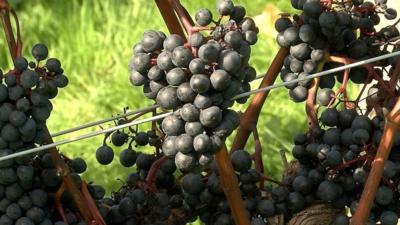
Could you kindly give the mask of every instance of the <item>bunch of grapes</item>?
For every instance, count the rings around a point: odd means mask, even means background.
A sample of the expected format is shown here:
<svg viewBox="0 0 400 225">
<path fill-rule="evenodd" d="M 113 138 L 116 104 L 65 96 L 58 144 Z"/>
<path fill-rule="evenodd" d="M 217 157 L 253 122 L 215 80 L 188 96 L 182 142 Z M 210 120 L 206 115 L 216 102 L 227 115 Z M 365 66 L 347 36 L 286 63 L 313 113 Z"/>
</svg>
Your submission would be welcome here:
<svg viewBox="0 0 400 225">
<path fill-rule="evenodd" d="M 205 224 L 218 224 L 225 225 L 234 224 L 229 203 L 226 198 L 223 190 L 220 184 L 218 171 L 214 161 L 211 165 L 211 172 L 206 176 L 194 173 L 186 173 L 182 180 L 182 184 L 184 203 L 191 207 L 193 211 L 198 211 L 200 220 Z M 251 220 L 251 224 L 258 225 L 266 225 L 266 219 L 275 214 L 275 207 L 273 201 L 264 196 L 265 190 L 261 189 L 257 184 L 260 180 L 260 175 L 258 171 L 252 168 L 252 160 L 250 154 L 244 150 L 236 150 L 231 155 L 230 159 L 239 181 L 241 196 L 243 200 L 247 215 Z"/>
<path fill-rule="evenodd" d="M 111 163 L 114 159 L 114 151 L 112 147 L 107 144 L 107 139 L 111 142 L 113 146 L 117 147 L 128 146 L 120 152 L 119 159 L 120 164 L 125 167 L 131 167 L 135 165 L 136 161 L 140 155 L 133 147 L 135 143 L 135 147 L 139 147 L 148 145 L 157 148 L 155 149 L 160 149 L 161 145 L 161 138 L 157 134 L 155 130 L 150 130 L 146 132 L 140 131 L 137 129 L 128 128 L 127 130 L 119 130 L 106 134 L 104 138 L 102 146 L 99 147 L 96 152 L 96 158 L 98 162 L 102 165 L 107 165 Z M 118 121 L 119 125 L 129 122 L 129 119 L 125 118 Z"/>
<path fill-rule="evenodd" d="M 251 51 L 250 45 L 256 44 L 258 30 L 253 20 L 245 16 L 246 12 L 242 6 L 236 6 L 229 0 L 221 0 L 216 3 L 219 19 L 215 22 L 209 9 L 201 9 L 196 13 L 195 20 L 199 27 L 193 27 L 193 32 L 189 32 L 188 42 L 185 43 L 184 38 L 175 34 L 168 36 L 159 31 L 149 30 L 144 33 L 141 41 L 135 45 L 133 50 L 134 54 L 130 64 L 130 81 L 135 86 L 143 86 L 143 91 L 146 97 L 154 100 L 162 109 L 173 110 L 174 114 L 164 118 L 161 124 L 162 131 L 165 136 L 162 148 L 165 155 L 174 159 L 179 170 L 186 172 L 190 171 L 199 166 L 207 166 L 212 159 L 214 153 L 220 149 L 225 139 L 239 124 L 239 117 L 237 113 L 229 108 L 236 102 L 243 104 L 248 98 L 232 99 L 236 95 L 250 90 L 250 82 L 256 78 L 256 70 L 248 64 Z"/>
<path fill-rule="evenodd" d="M 51 100 L 58 94 L 58 89 L 67 86 L 69 80 L 63 73 L 60 61 L 55 58 L 48 58 L 43 66 L 39 64 L 48 57 L 48 48 L 42 44 L 37 44 L 31 49 L 35 62 L 29 62 L 23 57 L 17 57 L 14 61 L 14 69 L 5 74 L 0 71 L 1 78 L 0 87 L 0 127 L 1 131 L 0 142 L 0 157 L 23 151 L 45 143 L 49 140 L 49 134 L 46 127 L 46 121 L 49 117 L 52 110 Z M 53 164 L 50 153 L 32 154 L 0 162 L 0 225 L 66 225 L 60 220 L 61 216 L 53 212 L 53 201 L 49 193 L 56 192 L 61 185 L 61 178 Z M 65 206 L 67 222 L 71 224 L 81 225 L 85 224 L 81 218 L 75 216 L 76 208 L 70 204 L 74 201 L 66 191 L 62 197 L 61 203 Z M 68 161 L 76 186 L 81 187 L 82 180 L 78 174 L 83 173 L 86 169 L 86 164 L 81 158 Z"/>
<path fill-rule="evenodd" d="M 380 0 L 375 4 L 371 2 L 364 2 L 363 0 L 341 1 L 328 1 L 324 2 L 317 0 L 309 0 L 305 1 L 295 0 L 291 0 L 292 6 L 296 9 L 302 10 L 301 16 L 295 15 L 292 20 L 285 16 L 278 19 L 275 23 L 275 28 L 279 33 L 277 37 L 277 42 L 281 47 L 290 48 L 290 54 L 284 59 L 284 67 L 281 71 L 281 79 L 284 81 L 290 81 L 299 78 L 304 78 L 311 74 L 319 71 L 333 68 L 342 65 L 339 63 L 333 62 L 328 58 L 332 54 L 347 57 L 358 60 L 380 55 L 389 52 L 387 47 L 381 48 L 382 43 L 386 43 L 399 35 L 398 29 L 393 25 L 385 27 L 378 31 L 374 27 L 380 23 L 380 15 L 383 14 L 386 19 L 391 20 L 395 19 L 397 15 L 396 10 L 387 6 L 385 0 Z M 301 102 L 306 100 L 308 95 L 308 90 L 312 85 L 311 80 L 307 80 L 285 86 L 289 89 L 290 98 L 295 102 Z M 317 94 L 321 96 L 332 95 L 336 80 L 341 84 L 343 81 L 343 73 L 337 73 L 333 75 L 321 77 L 318 84 L 321 89 Z M 362 67 L 351 69 L 349 79 L 356 84 L 371 83 L 368 70 Z M 387 65 L 393 62 L 393 60 L 387 60 L 382 64 Z M 329 102 L 318 102 L 322 105 L 327 105 Z M 376 71 L 379 75 L 383 74 Z M 356 33 L 359 29 L 359 35 Z"/>
<path fill-rule="evenodd" d="M 148 175 L 154 163 L 156 163 L 156 158 L 150 154 L 139 153 L 135 161 L 137 172 L 130 173 L 127 177 L 122 186 L 117 192 L 113 192 L 110 198 L 103 198 L 97 199 L 99 204 L 99 210 L 107 224 L 135 225 L 144 224 L 179 224 L 183 225 L 196 219 L 195 212 L 191 212 L 183 207 L 183 200 L 181 188 L 176 180 L 174 175 L 176 168 L 174 161 L 166 158 L 159 166 L 154 176 L 154 181 L 149 182 Z"/>
<path fill-rule="evenodd" d="M 366 116 L 357 114 L 354 110 L 349 109 L 339 110 L 335 108 L 327 108 L 321 113 L 320 122 L 325 128 L 316 128 L 312 132 L 297 135 L 294 139 L 293 155 L 298 161 L 298 170 L 296 175 L 286 177 L 283 181 L 284 186 L 275 187 L 271 191 L 277 212 L 284 214 L 286 218 L 290 218 L 294 214 L 319 201 L 329 203 L 334 207 L 339 209 L 350 208 L 352 215 L 354 213 L 373 160 L 382 135 L 385 122 L 382 115 L 375 116 L 372 120 Z M 396 225 L 398 218 L 398 205 L 397 200 L 399 196 L 399 163 L 398 150 L 400 146 L 400 134 L 396 134 L 390 158 L 385 164 L 384 177 L 376 194 L 375 203 L 370 215 L 368 225 L 376 224 L 379 220 L 381 225 Z M 332 224 L 337 225 L 348 225 L 350 218 L 341 213 Z"/>
</svg>

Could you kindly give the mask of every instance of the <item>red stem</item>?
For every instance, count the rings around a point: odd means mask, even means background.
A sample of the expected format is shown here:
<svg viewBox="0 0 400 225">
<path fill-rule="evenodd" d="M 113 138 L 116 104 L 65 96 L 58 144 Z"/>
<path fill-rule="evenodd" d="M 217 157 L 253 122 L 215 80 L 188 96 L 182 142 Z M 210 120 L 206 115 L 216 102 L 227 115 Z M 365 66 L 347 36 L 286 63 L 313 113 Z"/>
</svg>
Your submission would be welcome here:
<svg viewBox="0 0 400 225">
<path fill-rule="evenodd" d="M 264 175 L 264 168 L 262 156 L 262 145 L 259 136 L 257 127 L 256 126 L 253 130 L 253 133 L 255 145 L 255 151 L 253 157 L 253 159 L 255 163 L 255 167 L 258 172 L 263 175 Z M 259 185 L 262 190 L 264 187 L 264 182 L 265 178 L 262 176 L 260 176 L 260 178 Z"/>
<path fill-rule="evenodd" d="M 168 158 L 165 155 L 154 162 L 151 167 L 146 178 L 146 184 L 150 187 L 152 187 L 155 182 L 156 178 L 156 173 L 161 166 Z"/>
<path fill-rule="evenodd" d="M 400 117 L 398 113 L 400 112 L 400 98 L 394 107 L 387 117 L 387 122 L 385 125 L 384 131 L 374 160 L 372 163 L 370 172 L 364 187 L 358 206 L 351 222 L 351 225 L 365 225 L 368 219 L 369 214 L 371 209 L 374 202 L 376 192 L 381 182 L 384 167 L 385 163 L 388 158 L 391 151 L 395 135 L 396 135 L 397 129 L 400 124 Z"/>
<path fill-rule="evenodd" d="M 181 22 L 185 30 L 189 37 L 192 34 L 193 22 L 187 12 L 182 6 L 179 1 L 180 0 L 168 0 L 168 1 L 171 5 L 175 11 Z"/>
<path fill-rule="evenodd" d="M 309 90 L 308 93 L 308 95 L 305 106 L 308 119 L 308 122 L 310 130 L 311 130 L 314 128 L 318 127 L 318 121 L 317 114 L 316 105 L 315 101 L 318 88 L 319 78 L 315 78 L 313 81 L 312 86 Z"/>
<path fill-rule="evenodd" d="M 258 121 L 259 116 L 262 108 L 269 93 L 269 91 L 258 93 L 254 96 L 249 106 L 241 117 L 240 124 L 236 136 L 232 145 L 232 151 L 239 149 L 243 149 L 245 146 L 254 126 L 256 126 Z M 276 55 L 271 64 L 259 87 L 262 88 L 273 84 L 275 81 L 283 65 L 284 59 L 289 52 L 287 48 L 281 48 Z"/>
</svg>

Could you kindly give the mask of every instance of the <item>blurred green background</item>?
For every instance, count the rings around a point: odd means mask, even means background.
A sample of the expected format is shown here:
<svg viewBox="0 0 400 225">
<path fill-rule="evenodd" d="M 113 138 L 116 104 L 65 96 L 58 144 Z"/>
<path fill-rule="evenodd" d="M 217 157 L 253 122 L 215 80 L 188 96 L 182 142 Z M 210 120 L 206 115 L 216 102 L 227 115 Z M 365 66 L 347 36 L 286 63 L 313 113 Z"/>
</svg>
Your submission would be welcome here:
<svg viewBox="0 0 400 225">
<path fill-rule="evenodd" d="M 60 58 L 71 85 L 60 91 L 59 96 L 53 101 L 54 110 L 48 123 L 50 131 L 54 132 L 120 113 L 125 106 L 135 109 L 152 104 L 152 102 L 144 99 L 141 88 L 133 88 L 128 81 L 128 63 L 131 56 L 133 44 L 139 41 L 142 34 L 147 28 L 168 32 L 154 2 L 150 0 L 50 0 L 13 0 L 19 17 L 24 47 L 24 55 L 31 60 L 30 49 L 34 44 L 40 42 L 46 44 L 50 50 L 50 56 Z M 279 153 L 281 149 L 291 150 L 291 137 L 305 129 L 306 121 L 303 104 L 296 104 L 288 100 L 286 89 L 273 90 L 263 109 L 259 122 L 259 132 L 263 143 L 264 161 L 267 175 L 280 178 L 282 163 Z M 249 15 L 255 18 L 260 30 L 259 41 L 252 49 L 251 62 L 259 74 L 264 73 L 267 69 L 278 48 L 275 42 L 275 33 L 272 22 L 280 12 L 290 9 L 290 0 L 237 0 L 233 2 L 246 6 Z M 70 157 L 82 157 L 88 162 L 89 170 L 83 175 L 87 180 L 105 186 L 108 192 L 115 190 L 121 185 L 121 181 L 131 169 L 122 168 L 118 162 L 118 148 L 113 164 L 101 167 L 95 160 L 95 151 L 101 145 L 102 136 L 59 147 L 61 151 Z M 183 4 L 193 16 L 198 8 L 206 7 L 214 10 L 215 0 L 181 0 Z M 0 67 L 4 72 L 12 67 L 3 33 L 1 31 L 0 46 Z M 72 135 L 99 129 L 98 126 L 81 132 Z M 254 146 L 249 142 L 247 149 L 252 152 Z M 236 107 L 236 109 L 244 111 L 246 105 Z M 141 148 L 140 151 L 151 151 L 151 149 Z M 253 88 L 257 87 L 259 82 L 254 82 Z M 144 125 L 139 128 L 147 129 L 148 125 Z M 70 135 L 55 138 L 59 140 Z M 226 143 L 230 146 L 230 140 Z"/>
</svg>

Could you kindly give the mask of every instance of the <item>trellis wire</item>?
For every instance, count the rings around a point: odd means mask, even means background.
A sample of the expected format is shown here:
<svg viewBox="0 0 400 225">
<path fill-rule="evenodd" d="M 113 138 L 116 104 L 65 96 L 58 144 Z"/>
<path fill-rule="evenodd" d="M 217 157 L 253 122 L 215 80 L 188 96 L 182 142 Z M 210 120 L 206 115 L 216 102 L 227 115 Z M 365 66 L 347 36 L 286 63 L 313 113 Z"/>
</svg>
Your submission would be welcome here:
<svg viewBox="0 0 400 225">
<path fill-rule="evenodd" d="M 136 121 L 102 130 L 92 132 L 79 136 L 66 139 L 49 144 L 34 148 L 24 151 L 12 154 L 2 157 L 0 157 L 0 161 L 2 161 L 13 158 L 41 151 L 61 145 L 85 139 L 110 132 L 116 131 L 116 130 L 136 125 L 147 122 L 154 121 L 164 118 L 167 116 L 172 114 L 173 112 L 166 113 L 145 119 Z M 284 86 L 302 81 L 311 79 L 331 74 L 348 69 L 360 66 L 377 61 L 393 57 L 400 55 L 400 51 L 390 53 L 379 56 L 338 67 L 324 71 L 312 74 L 304 78 L 299 78 L 294 80 L 272 85 L 262 88 L 257 89 L 234 96 L 232 99 L 233 100 L 245 97 L 261 92 L 267 91 Z M 106 120 L 112 121 L 114 119 L 103 119 Z M 138 111 L 142 111 L 145 109 L 139 109 Z M 123 117 L 124 113 L 119 116 Z M 130 113 L 134 114 L 134 112 L 130 112 Z"/>
<path fill-rule="evenodd" d="M 285 86 L 289 84 L 293 84 L 297 83 L 301 81 L 309 80 L 315 78 L 331 74 L 348 69 L 360 66 L 377 61 L 393 57 L 400 55 L 400 51 L 395 51 L 397 52 L 390 53 L 364 60 L 338 67 L 324 71 L 312 74 L 309 75 L 303 78 L 299 78 L 289 81 L 276 84 L 262 88 L 257 89 L 247 92 L 245 92 L 236 96 L 231 99 L 234 100 L 249 96 L 253 94 L 254 94 L 271 90 L 277 88 Z"/>
<path fill-rule="evenodd" d="M 350 64 L 338 67 L 332 69 L 309 75 L 309 76 L 302 78 L 295 79 L 290 81 L 284 82 L 277 84 L 254 90 L 240 94 L 232 98 L 233 101 L 240 98 L 249 96 L 257 93 L 266 91 L 284 86 L 288 84 L 291 84 L 306 80 L 331 74 L 336 72 L 355 67 L 370 63 L 371 62 L 377 61 L 388 58 L 393 57 L 400 55 L 400 51 L 391 53 L 376 57 Z M 53 137 L 61 136 L 62 135 L 101 124 L 119 119 L 124 117 L 129 116 L 143 112 L 149 111 L 155 109 L 159 107 L 158 105 L 153 105 L 133 111 L 122 114 L 108 118 L 78 126 L 73 128 L 67 129 L 50 135 Z M 266 75 L 259 75 L 254 79 L 257 80 L 262 78 Z"/>
<path fill-rule="evenodd" d="M 89 138 L 99 135 L 111 132 L 128 127 L 141 124 L 144 123 L 158 120 L 166 117 L 172 114 L 174 112 L 166 112 L 168 113 L 163 113 L 152 117 L 140 120 L 136 120 L 129 123 L 117 126 L 112 127 L 105 129 L 92 132 L 82 135 L 75 137 L 64 139 L 63 140 L 41 146 L 24 151 L 11 154 L 0 158 L 0 161 L 2 161 L 34 153 L 52 148 L 58 146 Z"/>
<path fill-rule="evenodd" d="M 98 125 L 108 122 L 117 120 L 118 119 L 122 118 L 136 114 L 144 112 L 147 112 L 155 109 L 159 106 L 157 105 L 151 105 L 153 106 L 149 106 L 136 110 L 132 111 L 122 114 L 110 117 L 111 118 L 108 118 L 96 121 L 87 123 L 76 127 L 60 131 L 56 133 L 51 134 L 52 137 L 55 137 L 60 136 L 65 134 L 70 133 L 87 128 Z"/>
</svg>

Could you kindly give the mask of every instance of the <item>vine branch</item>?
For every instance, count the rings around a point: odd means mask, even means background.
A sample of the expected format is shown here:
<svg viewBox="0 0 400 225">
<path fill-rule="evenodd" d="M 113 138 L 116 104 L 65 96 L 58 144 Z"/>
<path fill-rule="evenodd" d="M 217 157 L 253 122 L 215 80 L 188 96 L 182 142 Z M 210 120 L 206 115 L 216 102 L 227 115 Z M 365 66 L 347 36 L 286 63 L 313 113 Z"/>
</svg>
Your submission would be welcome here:
<svg viewBox="0 0 400 225">
<path fill-rule="evenodd" d="M 270 91 L 262 92 L 256 94 L 252 100 L 249 106 L 241 117 L 240 122 L 240 127 L 239 127 L 231 148 L 233 151 L 244 148 L 250 135 L 252 131 L 253 127 L 257 125 L 259 115 L 267 97 Z M 283 65 L 284 58 L 286 57 L 289 51 L 287 48 L 281 48 L 276 55 L 271 64 L 259 87 L 260 88 L 272 85 L 275 81 Z"/>
</svg>

